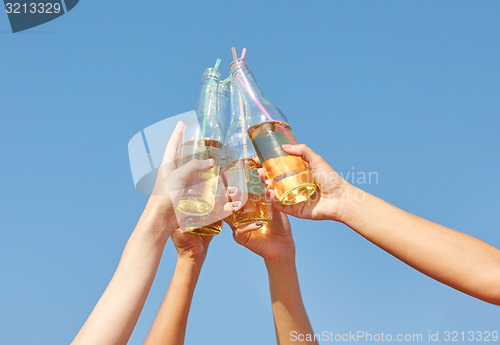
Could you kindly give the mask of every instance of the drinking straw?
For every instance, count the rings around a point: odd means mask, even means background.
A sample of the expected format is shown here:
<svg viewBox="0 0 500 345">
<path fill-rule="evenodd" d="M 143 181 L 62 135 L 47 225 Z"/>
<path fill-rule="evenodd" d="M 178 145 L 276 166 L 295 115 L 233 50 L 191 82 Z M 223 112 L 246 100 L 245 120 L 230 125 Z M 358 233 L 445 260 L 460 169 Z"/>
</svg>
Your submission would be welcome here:
<svg viewBox="0 0 500 345">
<path fill-rule="evenodd" d="M 250 96 L 254 102 L 264 114 L 267 118 L 269 121 L 273 121 L 272 117 L 269 114 L 259 101 L 257 99 L 254 93 L 251 92 L 242 80 L 239 74 L 237 74 L 236 77 L 238 81 L 243 87 L 245 90 Z M 231 47 L 232 52 L 234 61 L 237 62 L 237 56 L 236 52 L 235 47 Z M 246 48 L 243 48 L 241 59 L 242 57 L 243 59 L 246 54 Z"/>
<path fill-rule="evenodd" d="M 244 158 L 248 158 L 247 137 L 246 128 L 245 115 L 243 101 L 240 93 L 237 89 L 239 101 L 240 117 L 241 128 L 242 132 L 243 144 Z"/>
<path fill-rule="evenodd" d="M 202 133 L 202 138 L 205 138 L 206 129 L 207 115 L 207 109 L 209 108 L 209 104 L 211 100 L 210 97 L 211 90 L 212 86 L 211 82 L 208 88 L 207 87 L 206 96 L 206 101 L 203 112 L 203 116 Z M 215 64 L 213 70 L 215 73 L 217 71 L 220 65 L 221 61 L 221 59 L 217 59 Z"/>
<path fill-rule="evenodd" d="M 245 114 L 243 102 L 242 97 L 240 92 L 236 89 L 238 93 L 239 104 L 240 116 L 240 126 L 242 130 L 242 131 L 244 158 L 248 158 L 247 137 L 246 131 Z M 237 55 L 235 47 L 232 47 L 231 49 L 234 61 L 238 60 L 237 59 Z M 246 48 L 243 48 L 242 57 L 243 58 L 244 58 L 244 54 L 246 54 Z M 239 82 L 243 85 L 240 78 Z"/>
<path fill-rule="evenodd" d="M 260 102 L 257 99 L 254 93 L 251 92 L 242 80 L 240 76 L 241 75 L 236 75 L 236 77 L 239 82 L 250 96 L 254 102 L 264 114 L 267 118 L 270 121 L 274 121 L 270 115 Z M 297 142 L 286 128 L 284 124 L 279 125 L 279 126 L 285 135 L 293 144 L 297 144 Z M 233 57 L 236 62 L 237 59 L 236 52 L 234 47 L 232 47 Z M 241 58 L 245 58 L 246 52 L 246 48 L 243 48 Z"/>
<path fill-rule="evenodd" d="M 217 71 L 220 65 L 221 61 L 221 59 L 217 59 L 214 67 L 214 71 Z"/>
</svg>

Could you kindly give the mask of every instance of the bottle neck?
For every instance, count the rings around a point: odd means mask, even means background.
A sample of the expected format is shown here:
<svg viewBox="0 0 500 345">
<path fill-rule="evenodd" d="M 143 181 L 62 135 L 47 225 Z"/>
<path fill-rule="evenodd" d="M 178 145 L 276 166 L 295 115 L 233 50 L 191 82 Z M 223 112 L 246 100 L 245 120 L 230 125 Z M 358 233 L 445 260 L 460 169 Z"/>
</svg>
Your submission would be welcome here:
<svg viewBox="0 0 500 345">
<path fill-rule="evenodd" d="M 247 64 L 245 59 L 236 59 L 231 65 L 231 80 L 237 87 L 244 101 L 247 120 L 247 127 L 264 122 L 287 122 L 286 118 L 283 113 L 266 98 L 256 81 Z"/>
<path fill-rule="evenodd" d="M 221 118 L 226 115 L 225 111 L 227 108 L 228 101 L 230 93 L 230 83 L 226 83 L 222 82 L 219 85 L 219 109 Z"/>
<path fill-rule="evenodd" d="M 230 67 L 231 71 L 231 80 L 233 84 L 236 84 L 241 91 L 241 93 L 245 101 L 249 103 L 253 103 L 258 102 L 262 104 L 269 102 L 262 91 L 260 87 L 256 81 L 245 59 L 241 59 L 234 60 Z"/>
<path fill-rule="evenodd" d="M 230 88 L 230 114 L 231 116 L 229 128 L 230 129 L 234 127 L 239 127 L 243 124 L 241 118 L 243 115 L 243 120 L 244 122 L 245 111 L 243 99 L 235 83 L 231 83 Z M 244 126 L 245 131 L 247 126 Z"/>
<path fill-rule="evenodd" d="M 231 115 L 230 122 L 226 136 L 226 147 L 225 145 L 226 154 L 230 162 L 244 158 L 248 159 L 256 155 L 256 154 L 250 141 L 247 134 L 247 118 L 243 99 L 236 84 L 231 82 L 230 89 L 230 113 Z"/>
<path fill-rule="evenodd" d="M 203 119 L 204 116 L 208 119 L 218 119 L 219 113 L 219 88 L 220 78 L 219 80 L 220 73 L 219 71 L 215 71 L 210 67 L 203 72 L 202 81 L 201 87 L 199 95 L 196 109 L 196 113 L 199 119 Z"/>
<path fill-rule="evenodd" d="M 221 81 L 219 84 L 219 91 L 220 97 L 223 97 L 228 98 L 230 94 L 231 81 L 230 83 L 230 81 L 226 82 L 227 81 Z"/>
</svg>

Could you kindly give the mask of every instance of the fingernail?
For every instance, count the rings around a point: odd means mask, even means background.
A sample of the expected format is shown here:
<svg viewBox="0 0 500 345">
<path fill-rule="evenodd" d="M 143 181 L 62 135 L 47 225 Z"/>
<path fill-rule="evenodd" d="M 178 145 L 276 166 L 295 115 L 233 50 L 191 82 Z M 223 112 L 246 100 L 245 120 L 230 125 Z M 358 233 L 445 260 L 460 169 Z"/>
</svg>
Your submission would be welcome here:
<svg viewBox="0 0 500 345">
<path fill-rule="evenodd" d="M 293 146 L 288 144 L 287 144 L 283 144 L 282 147 L 284 149 L 289 149 Z"/>
<path fill-rule="evenodd" d="M 210 166 L 213 167 L 215 163 L 214 159 L 209 159 Z"/>
<path fill-rule="evenodd" d="M 236 191 L 236 187 L 229 187 L 228 190 L 229 194 L 234 194 Z"/>
<path fill-rule="evenodd" d="M 258 227 L 264 226 L 262 225 L 264 224 L 263 221 L 258 221 L 253 224 Z"/>
<path fill-rule="evenodd" d="M 258 157 L 256 154 L 254 157 L 253 155 L 253 160 L 257 159 Z"/>
<path fill-rule="evenodd" d="M 232 203 L 232 207 L 235 208 L 239 207 L 241 203 L 240 201 L 237 201 Z"/>
</svg>

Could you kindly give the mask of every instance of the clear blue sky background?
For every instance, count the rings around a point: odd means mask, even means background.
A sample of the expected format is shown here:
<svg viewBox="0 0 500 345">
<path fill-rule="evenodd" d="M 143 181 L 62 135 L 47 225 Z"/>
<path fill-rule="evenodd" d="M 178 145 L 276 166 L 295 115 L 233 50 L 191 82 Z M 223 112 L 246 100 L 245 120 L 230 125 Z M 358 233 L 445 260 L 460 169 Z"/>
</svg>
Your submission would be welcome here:
<svg viewBox="0 0 500 345">
<path fill-rule="evenodd" d="M 63 17 L 25 33 L 11 34 L 6 14 L 0 12 L 0 115 L 1 119 L 0 268 L 0 345 L 69 343 L 86 319 L 113 274 L 125 244 L 147 200 L 135 191 L 129 169 L 127 142 L 138 130 L 165 118 L 194 108 L 202 70 L 221 56 L 223 72 L 228 70 L 231 46 L 248 48 L 247 58 L 266 95 L 285 112 L 299 140 L 311 146 L 339 171 L 378 171 L 379 183 L 361 187 L 408 211 L 475 236 L 500 248 L 499 216 L 500 36 L 500 3 L 496 1 L 264 1 L 243 2 L 161 1 L 136 2 L 85 0 Z M 420 332 L 454 330 L 499 330 L 500 308 L 476 300 L 428 278 L 390 256 L 341 224 L 293 219 L 292 223 L 297 249 L 297 262 L 305 305 L 315 331 Z M 271 344 L 275 342 L 266 271 L 261 259 L 234 243 L 228 227 L 213 241 L 195 294 L 185 344 Z M 169 242 L 156 279 L 129 344 L 142 344 L 171 278 L 176 252 Z"/>
</svg>

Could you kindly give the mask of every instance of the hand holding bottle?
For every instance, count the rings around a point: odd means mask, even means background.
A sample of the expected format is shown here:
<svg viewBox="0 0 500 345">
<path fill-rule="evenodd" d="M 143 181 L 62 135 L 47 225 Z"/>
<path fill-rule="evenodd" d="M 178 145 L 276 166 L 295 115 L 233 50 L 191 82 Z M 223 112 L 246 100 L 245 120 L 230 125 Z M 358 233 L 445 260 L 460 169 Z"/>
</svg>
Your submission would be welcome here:
<svg viewBox="0 0 500 345">
<path fill-rule="evenodd" d="M 161 165 L 158 170 L 157 178 L 154 187 L 153 192 L 148 202 L 151 208 L 155 209 L 163 222 L 164 220 L 172 232 L 179 227 L 179 219 L 184 216 L 175 210 L 184 191 L 186 183 L 193 174 L 211 169 L 214 163 L 212 159 L 204 160 L 193 159 L 177 169 L 177 149 L 182 139 L 185 126 L 180 121 L 175 128 L 169 140 L 165 150 Z M 223 210 L 228 214 L 241 207 L 239 204 L 233 207 L 228 201 L 226 196 L 223 203 Z"/>
<path fill-rule="evenodd" d="M 271 262 L 293 262 L 295 255 L 295 248 L 291 230 L 290 224 L 286 215 L 273 208 L 273 217 L 271 222 L 267 226 L 262 226 L 263 222 L 247 225 L 249 226 L 241 226 L 237 228 L 230 222 L 228 222 L 233 231 L 233 238 L 239 244 L 247 248 L 264 259 L 266 263 Z"/>
<path fill-rule="evenodd" d="M 276 197 L 271 181 L 267 179 L 264 169 L 259 169 L 259 176 L 266 186 L 266 189 L 273 205 L 277 210 L 296 217 L 317 220 L 331 220 L 342 221 L 342 206 L 351 194 L 351 185 L 340 176 L 335 170 L 310 148 L 303 144 L 297 145 L 282 145 L 285 152 L 293 156 L 301 157 L 308 164 L 310 169 L 319 188 L 309 199 L 301 203 L 293 205 L 283 205 Z M 259 163 L 257 156 L 253 158 Z"/>
<path fill-rule="evenodd" d="M 171 237 L 177 251 L 178 260 L 191 260 L 201 265 L 204 261 L 208 250 L 208 247 L 213 237 L 214 236 L 208 236 L 196 235 L 191 233 L 183 232 L 178 228 L 172 235 Z"/>
<path fill-rule="evenodd" d="M 295 205 L 283 206 L 277 199 L 263 170 L 258 175 L 265 184 L 273 206 L 285 213 L 301 218 L 340 221 L 374 244 L 426 275 L 458 290 L 490 303 L 500 305 L 500 295 L 498 288 L 500 280 L 500 250 L 476 238 L 421 218 L 404 211 L 348 183 L 317 154 L 305 145 L 283 145 L 283 149 L 290 155 L 300 156 L 308 164 L 320 189 L 309 200 Z"/>
</svg>

